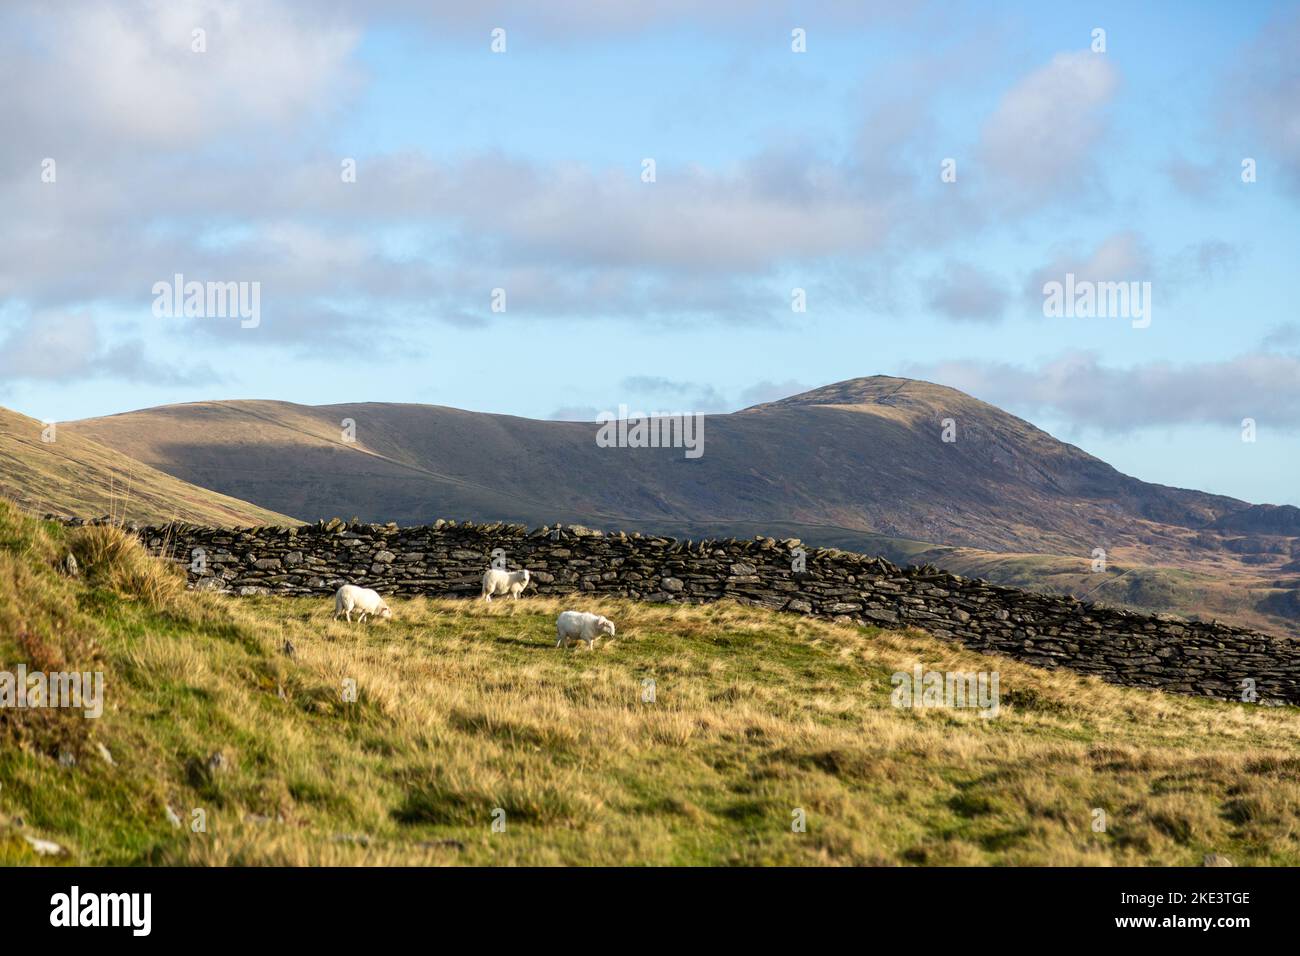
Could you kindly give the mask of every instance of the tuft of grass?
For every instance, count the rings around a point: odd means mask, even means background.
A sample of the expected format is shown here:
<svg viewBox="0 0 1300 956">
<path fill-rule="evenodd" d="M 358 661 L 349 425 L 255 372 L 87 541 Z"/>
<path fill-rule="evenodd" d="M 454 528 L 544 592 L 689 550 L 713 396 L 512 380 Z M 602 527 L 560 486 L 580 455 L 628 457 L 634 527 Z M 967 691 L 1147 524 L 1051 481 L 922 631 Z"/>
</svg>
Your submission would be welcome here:
<svg viewBox="0 0 1300 956">
<path fill-rule="evenodd" d="M 334 621 L 328 599 L 236 598 L 139 586 L 136 552 L 108 535 L 93 540 L 28 520 L 0 504 L 0 666 L 40 660 L 106 672 L 106 707 L 98 721 L 73 717 L 85 738 L 73 761 L 58 759 L 67 744 L 53 729 L 27 724 L 0 749 L 0 862 L 179 865 L 465 864 L 826 865 L 1196 865 L 1207 852 L 1255 865 L 1300 863 L 1300 711 L 1162 695 L 978 654 L 914 631 L 894 632 L 807 619 L 726 603 L 681 608 L 575 596 L 492 603 L 420 598 L 393 601 L 394 621 L 360 626 Z M 999 671 L 1003 705 L 995 719 L 967 711 L 895 709 L 890 676 L 917 663 L 934 670 Z M 569 607 L 589 608 L 616 620 L 620 636 L 591 650 L 554 648 L 554 617 Z M 74 580 L 56 570 L 67 547 L 85 547 L 88 573 Z M 55 841 L 67 851 L 60 857 L 36 857 L 23 834 Z M 38 712 L 0 711 L 0 721 L 33 720 Z M 805 833 L 791 830 L 796 810 L 807 820 Z M 1106 830 L 1093 831 L 1098 808 L 1105 812 Z"/>
<path fill-rule="evenodd" d="M 140 600 L 156 611 L 173 605 L 185 589 L 186 579 L 184 571 L 174 563 L 158 559 L 148 553 L 138 536 L 117 524 L 86 525 L 72 530 L 67 540 L 67 548 L 92 585 L 105 588 L 127 599 Z"/>
</svg>

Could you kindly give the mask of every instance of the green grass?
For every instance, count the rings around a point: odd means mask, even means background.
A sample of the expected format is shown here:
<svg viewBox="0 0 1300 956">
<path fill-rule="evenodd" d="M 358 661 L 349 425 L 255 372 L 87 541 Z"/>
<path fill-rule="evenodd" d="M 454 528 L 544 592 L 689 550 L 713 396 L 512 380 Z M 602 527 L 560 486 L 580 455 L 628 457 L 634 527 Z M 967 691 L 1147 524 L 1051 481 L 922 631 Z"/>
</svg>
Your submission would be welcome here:
<svg viewBox="0 0 1300 956">
<path fill-rule="evenodd" d="M 1247 864 L 1300 864 L 1300 713 L 1124 689 L 965 651 L 923 635 L 832 624 L 728 604 L 676 608 L 577 597 L 500 602 L 396 599 L 394 622 L 370 626 L 335 623 L 327 599 L 229 598 L 174 590 L 149 575 L 150 561 L 131 548 L 90 550 L 81 532 L 55 532 L 0 506 L 0 665 L 37 659 L 106 672 L 106 711 L 97 721 L 61 712 L 0 711 L 0 861 L 9 863 L 164 864 L 1197 864 L 1210 852 Z M 965 711 L 896 709 L 890 705 L 890 675 L 918 663 L 937 670 L 998 670 L 1003 704 L 996 719 Z M 620 637 L 591 651 L 554 649 L 554 617 L 568 606 L 592 607 L 617 621 Z M 74 581 L 54 569 L 68 548 L 112 556 Z M 38 858 L 23 835 L 56 841 L 65 854 Z M 1106 833 L 1092 832 L 1093 808 L 1107 813 Z M 206 833 L 189 829 L 195 809 L 206 815 Z M 790 830 L 795 809 L 806 814 L 806 833 Z M 641 700 L 645 679 L 655 680 L 655 702 Z M 344 681 L 356 681 L 357 701 L 343 700 Z M 497 809 L 504 811 L 505 832 L 491 829 Z M 185 822 L 179 829 L 167 821 L 168 806 Z"/>
</svg>

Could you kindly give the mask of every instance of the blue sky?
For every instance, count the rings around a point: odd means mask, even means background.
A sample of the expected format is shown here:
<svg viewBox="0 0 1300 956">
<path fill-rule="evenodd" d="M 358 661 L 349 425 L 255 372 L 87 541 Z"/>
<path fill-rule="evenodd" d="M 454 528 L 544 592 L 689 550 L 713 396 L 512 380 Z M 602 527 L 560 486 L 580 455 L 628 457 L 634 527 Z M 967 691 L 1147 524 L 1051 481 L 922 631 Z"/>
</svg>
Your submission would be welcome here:
<svg viewBox="0 0 1300 956">
<path fill-rule="evenodd" d="M 1259 500 L 1300 505 L 1300 320 L 1289 280 L 1300 257 L 1300 6 L 1293 4 L 764 4 L 663 2 L 650 11 L 581 4 L 456 4 L 183 3 L 8 5 L 0 15 L 0 77 L 16 95 L 0 104 L 0 198 L 0 404 L 52 421 L 207 398 L 426 402 L 534 417 L 592 418 L 606 408 L 725 411 L 862 374 L 908 375 L 955 386 L 1010 410 L 1140 478 Z M 1098 281 L 1151 282 L 1152 321 L 1045 317 L 1041 284 L 1067 272 Z M 157 318 L 151 288 L 178 273 L 191 280 L 260 283 L 260 323 L 251 329 L 228 317 Z M 807 312 L 791 311 L 792 289 L 806 290 Z M 1241 441 L 1243 417 L 1257 421 L 1256 442 Z M 806 30 L 807 52 L 791 51 L 793 28 Z M 495 27 L 507 31 L 504 54 L 489 49 Z M 956 160 L 956 182 L 940 181 L 944 159 Z M 1242 159 L 1255 160 L 1256 182 L 1241 181 Z M 506 311 L 491 311 L 492 289 L 505 289 Z M 343 160 L 356 160 L 356 182 L 341 181 Z M 643 159 L 656 161 L 655 182 L 641 181 Z M 55 181 L 42 181 L 43 160 L 55 160 Z"/>
</svg>

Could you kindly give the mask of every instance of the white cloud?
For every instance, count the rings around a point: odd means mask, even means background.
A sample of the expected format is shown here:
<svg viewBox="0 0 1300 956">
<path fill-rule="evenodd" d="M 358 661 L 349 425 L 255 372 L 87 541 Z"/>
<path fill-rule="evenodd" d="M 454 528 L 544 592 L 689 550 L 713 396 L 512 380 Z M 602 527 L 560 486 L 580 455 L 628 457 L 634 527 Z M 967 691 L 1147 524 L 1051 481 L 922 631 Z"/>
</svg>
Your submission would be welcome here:
<svg viewBox="0 0 1300 956">
<path fill-rule="evenodd" d="M 0 381 L 36 380 L 51 381 L 69 381 L 93 378 L 108 378 L 157 384 L 212 382 L 216 377 L 208 367 L 176 368 L 152 361 L 145 355 L 143 343 L 133 338 L 112 345 L 105 342 L 93 317 L 85 311 L 58 312 L 41 311 L 32 314 L 11 330 L 0 344 Z"/>
<path fill-rule="evenodd" d="M 1050 261 L 1030 275 L 1026 285 L 1026 297 L 1041 303 L 1044 283 L 1052 281 L 1063 282 L 1067 273 L 1073 273 L 1078 281 L 1101 282 L 1134 281 L 1151 281 L 1155 268 L 1152 255 L 1146 244 L 1136 232 L 1124 231 L 1109 235 L 1089 251 L 1077 247 L 1058 249 Z"/>
<path fill-rule="evenodd" d="M 104 4 L 76 0 L 55 5 L 19 5 L 8 9 L 0 20 L 0 84 L 11 93 L 0 99 L 0 122 L 9 134 L 40 145 L 41 154 L 69 161 L 74 156 L 97 161 L 117 149 L 190 151 L 197 143 L 246 134 L 250 129 L 288 126 L 331 109 L 356 79 L 347 64 L 360 35 L 356 28 L 323 13 L 302 14 L 280 2 L 216 2 L 212 0 L 153 0 L 132 4 Z M 206 30 L 206 52 L 193 52 L 193 30 Z"/>
<path fill-rule="evenodd" d="M 1032 206 L 1061 195 L 1077 195 L 1091 172 L 1091 152 L 1104 135 L 1103 109 L 1112 99 L 1119 85 L 1118 73 L 1106 55 L 1084 51 L 1057 54 L 1048 64 L 1030 73 L 1007 92 L 983 127 L 978 154 L 1007 207 Z"/>
<path fill-rule="evenodd" d="M 674 380 L 659 376 L 641 376 L 626 377 L 621 386 L 637 396 L 661 396 L 660 401 L 667 400 L 673 404 L 672 408 L 654 408 L 645 410 L 653 413 L 664 412 L 680 412 L 703 413 L 728 411 L 730 406 L 723 396 L 713 385 Z"/>
<path fill-rule="evenodd" d="M 1297 52 L 1300 48 L 1300 12 L 1293 10 L 1268 22 L 1254 43 L 1244 50 L 1240 69 L 1228 87 L 1224 118 L 1219 136 L 1228 136 L 1234 164 L 1239 164 L 1243 157 L 1254 157 L 1259 162 L 1258 175 L 1262 182 L 1277 174 L 1292 192 L 1300 194 L 1300 71 L 1297 67 Z M 1234 176 L 1239 184 L 1240 166 L 1236 165 Z"/>
<path fill-rule="evenodd" d="M 1220 361 L 1181 363 L 1155 362 L 1124 368 L 1103 365 L 1097 353 L 1070 351 L 1036 368 L 1001 362 L 960 360 L 913 366 L 907 374 L 952 386 L 990 403 L 1023 415 L 1050 414 L 1062 417 L 1073 425 L 1120 433 L 1156 426 L 1207 424 L 1237 429 L 1245 416 L 1280 430 L 1300 430 L 1300 356 L 1255 352 Z"/>
</svg>

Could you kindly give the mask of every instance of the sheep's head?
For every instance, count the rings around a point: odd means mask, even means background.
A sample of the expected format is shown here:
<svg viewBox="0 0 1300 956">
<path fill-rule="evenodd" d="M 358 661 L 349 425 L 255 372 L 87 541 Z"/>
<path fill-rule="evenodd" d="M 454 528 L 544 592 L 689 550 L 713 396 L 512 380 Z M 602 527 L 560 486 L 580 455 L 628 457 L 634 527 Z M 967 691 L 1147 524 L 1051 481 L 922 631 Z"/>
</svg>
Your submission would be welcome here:
<svg viewBox="0 0 1300 956">
<path fill-rule="evenodd" d="M 386 620 L 390 620 L 392 616 L 391 609 L 385 604 L 383 604 L 379 612 L 379 618 Z"/>
<path fill-rule="evenodd" d="M 613 637 L 615 636 L 615 626 L 612 621 L 602 617 L 598 625 L 600 633 Z"/>
<path fill-rule="evenodd" d="M 526 568 L 522 572 L 522 577 L 523 587 L 527 588 L 530 582 L 530 573 Z"/>
</svg>

